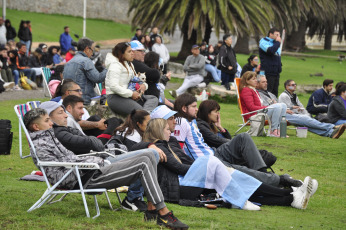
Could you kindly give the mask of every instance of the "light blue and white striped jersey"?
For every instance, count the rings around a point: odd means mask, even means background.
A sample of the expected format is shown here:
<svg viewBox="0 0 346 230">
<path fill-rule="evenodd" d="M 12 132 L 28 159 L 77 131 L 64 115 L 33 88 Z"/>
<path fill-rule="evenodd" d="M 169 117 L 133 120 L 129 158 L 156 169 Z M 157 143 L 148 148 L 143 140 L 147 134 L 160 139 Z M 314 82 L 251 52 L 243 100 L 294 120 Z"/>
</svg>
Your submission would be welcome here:
<svg viewBox="0 0 346 230">
<path fill-rule="evenodd" d="M 184 142 L 183 148 L 186 154 L 190 156 L 194 159 L 196 159 L 201 156 L 212 155 L 214 155 L 214 150 L 206 144 L 201 133 L 200 132 L 195 119 L 190 122 L 189 123 L 187 119 L 180 117 L 179 117 L 175 119 L 177 123 L 175 129 L 175 130 L 172 136 L 176 137 L 179 142 Z"/>
</svg>

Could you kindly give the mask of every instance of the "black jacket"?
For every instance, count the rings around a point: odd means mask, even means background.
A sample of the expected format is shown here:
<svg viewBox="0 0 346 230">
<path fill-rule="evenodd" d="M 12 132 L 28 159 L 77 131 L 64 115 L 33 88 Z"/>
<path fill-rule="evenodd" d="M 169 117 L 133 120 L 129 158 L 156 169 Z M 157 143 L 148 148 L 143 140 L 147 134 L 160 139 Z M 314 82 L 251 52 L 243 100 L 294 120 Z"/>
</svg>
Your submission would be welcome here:
<svg viewBox="0 0 346 230">
<path fill-rule="evenodd" d="M 34 56 L 30 56 L 29 59 L 29 64 L 28 62 L 29 67 L 33 68 L 37 67 L 35 68 L 40 67 L 45 67 L 46 65 L 45 61 L 41 56 L 41 59 L 37 59 L 39 58 L 37 57 L 33 55 Z"/>
<path fill-rule="evenodd" d="M 102 141 L 97 138 L 93 136 L 87 136 L 81 133 L 78 129 L 70 127 L 60 126 L 54 124 L 53 127 L 56 138 L 63 144 L 63 146 L 77 155 L 82 154 L 88 153 L 91 151 L 89 150 L 98 151 L 104 151 L 104 146 L 102 143 Z"/>
<path fill-rule="evenodd" d="M 346 119 L 346 109 L 343 101 L 339 95 L 335 96 L 329 106 L 328 111 L 328 117 L 332 123 L 336 123 L 339 120 Z"/>
<path fill-rule="evenodd" d="M 10 26 L 11 27 L 6 27 L 6 38 L 7 40 L 11 40 L 15 38 L 17 35 L 16 31 L 14 27 Z"/>
<path fill-rule="evenodd" d="M 180 198 L 180 187 L 179 182 L 178 175 L 185 175 L 189 169 L 191 164 L 193 163 L 193 160 L 184 153 L 175 137 L 170 137 L 169 142 L 165 141 L 159 141 L 154 144 L 159 148 L 166 154 L 167 158 L 167 162 L 160 162 L 157 167 L 158 181 L 161 189 L 164 196 L 165 201 L 172 202 L 178 202 Z M 145 142 L 141 142 L 133 146 L 132 150 L 136 150 L 140 149 L 147 148 L 150 143 Z M 179 158 L 183 162 L 181 163 L 173 156 L 172 152 L 168 149 L 168 143 L 172 150 Z"/>
<path fill-rule="evenodd" d="M 246 72 L 249 71 L 254 71 L 255 66 L 254 68 L 251 64 L 248 63 L 246 64 L 242 67 L 241 76 Z"/>
<path fill-rule="evenodd" d="M 25 41 L 25 42 L 29 40 L 31 40 L 31 33 L 29 28 L 27 27 L 23 27 L 25 28 L 19 29 L 18 34 L 19 39 Z M 26 48 L 29 49 L 29 47 Z"/>
<path fill-rule="evenodd" d="M 7 58 L 4 58 L 1 54 L 0 56 L 0 60 L 2 63 L 3 64 L 2 69 L 7 70 L 9 67 L 8 63 Z"/>
<path fill-rule="evenodd" d="M 227 131 L 223 133 L 220 132 L 220 135 L 221 133 L 223 137 L 220 136 L 216 134 L 210 130 L 210 125 L 205 121 L 198 118 L 196 121 L 197 121 L 197 125 L 205 141 L 210 147 L 214 147 L 217 148 L 223 144 L 231 140 L 232 137 L 231 136 L 229 132 L 225 129 Z"/>
<path fill-rule="evenodd" d="M 133 64 L 136 72 L 139 73 L 145 73 L 146 75 L 146 83 L 148 84 L 148 88 L 145 92 L 145 95 L 155 95 L 158 99 L 160 95 L 160 91 L 157 87 L 156 84 L 159 83 L 160 77 L 161 77 L 160 74 L 159 70 L 152 68 L 149 67 L 144 63 L 137 60 L 133 60 Z"/>
<path fill-rule="evenodd" d="M 231 46 L 228 46 L 224 43 L 221 47 L 219 53 L 219 60 L 220 66 L 217 67 L 221 70 L 221 71 L 232 75 L 236 73 L 237 71 L 237 61 L 235 52 L 232 48 Z M 233 67 L 232 70 L 229 70 L 228 67 L 231 66 Z"/>
</svg>

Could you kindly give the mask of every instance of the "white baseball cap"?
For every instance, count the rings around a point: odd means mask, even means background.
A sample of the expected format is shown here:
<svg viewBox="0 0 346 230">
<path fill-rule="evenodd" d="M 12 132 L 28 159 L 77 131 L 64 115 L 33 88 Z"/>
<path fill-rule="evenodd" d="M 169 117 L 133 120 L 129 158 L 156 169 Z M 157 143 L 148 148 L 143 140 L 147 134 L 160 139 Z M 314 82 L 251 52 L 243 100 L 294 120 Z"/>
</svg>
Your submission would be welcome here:
<svg viewBox="0 0 346 230">
<path fill-rule="evenodd" d="M 161 105 L 157 107 L 151 112 L 150 117 L 153 119 L 158 118 L 162 118 L 166 120 L 177 113 L 176 111 L 173 111 L 166 106 L 165 105 Z"/>
</svg>

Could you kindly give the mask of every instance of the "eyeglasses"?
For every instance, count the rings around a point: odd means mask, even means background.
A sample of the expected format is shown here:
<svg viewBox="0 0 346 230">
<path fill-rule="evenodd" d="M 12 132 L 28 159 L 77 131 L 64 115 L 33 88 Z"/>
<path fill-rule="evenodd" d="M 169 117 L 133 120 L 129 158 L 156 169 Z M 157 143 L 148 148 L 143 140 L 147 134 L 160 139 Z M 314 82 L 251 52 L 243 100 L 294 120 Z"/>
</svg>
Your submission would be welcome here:
<svg viewBox="0 0 346 230">
<path fill-rule="evenodd" d="M 72 91 L 80 93 L 82 93 L 82 90 L 81 89 L 78 89 L 74 90 L 69 90 L 67 91 Z"/>
<path fill-rule="evenodd" d="M 297 86 L 297 84 L 292 84 L 289 86 Z"/>
</svg>

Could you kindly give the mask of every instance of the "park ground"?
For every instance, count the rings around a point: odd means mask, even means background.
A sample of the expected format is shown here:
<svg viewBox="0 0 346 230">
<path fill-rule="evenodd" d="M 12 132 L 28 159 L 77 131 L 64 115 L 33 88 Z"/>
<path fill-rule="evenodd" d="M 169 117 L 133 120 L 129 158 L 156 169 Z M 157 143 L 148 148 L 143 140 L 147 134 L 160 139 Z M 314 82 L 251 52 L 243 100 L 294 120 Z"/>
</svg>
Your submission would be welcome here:
<svg viewBox="0 0 346 230">
<path fill-rule="evenodd" d="M 273 168 L 276 173 L 281 174 L 287 173 L 298 179 L 304 179 L 308 174 L 319 181 L 319 188 L 316 193 L 311 199 L 306 210 L 299 210 L 288 207 L 277 207 L 263 206 L 261 211 L 255 212 L 221 208 L 214 210 L 202 208 L 183 207 L 175 204 L 168 203 L 168 208 L 173 210 L 177 217 L 189 225 L 191 229 L 344 229 L 346 224 L 345 195 L 346 133 L 338 140 L 318 136 L 309 132 L 307 138 L 296 138 L 294 129 L 288 129 L 289 139 L 279 139 L 267 137 L 253 137 L 259 149 L 266 149 L 274 153 L 278 159 Z M 13 109 L 14 105 L 24 103 L 31 100 L 37 100 L 44 101 L 49 99 L 43 97 L 42 91 L 32 91 L 27 95 L 22 91 L 11 93 L 11 97 L 6 100 L 0 100 L 0 119 L 11 119 L 14 136 L 11 154 L 0 156 L 0 225 L 0 229 L 141 229 L 160 229 L 153 223 L 144 222 L 142 213 L 125 211 L 113 212 L 109 210 L 104 196 L 98 196 L 101 212 L 101 216 L 94 220 L 86 218 L 80 195 L 70 195 L 62 202 L 51 205 L 47 205 L 30 213 L 25 212 L 40 198 L 46 187 L 43 182 L 30 182 L 19 180 L 23 176 L 29 174 L 36 169 L 31 158 L 20 159 L 19 155 L 18 122 Z M 340 62 L 335 58 L 317 58 L 284 56 L 279 92 L 283 92 L 283 82 L 288 79 L 294 79 L 297 84 L 321 84 L 324 79 L 330 78 L 337 82 L 345 79 L 345 69 L 346 62 Z M 220 99 L 222 124 L 233 135 L 241 121 L 240 113 L 235 98 Z M 128 32 L 119 37 L 110 37 L 92 38 L 96 41 L 128 38 L 132 33 L 128 27 Z M 92 197 L 88 195 L 87 199 L 92 216 L 95 212 Z M 245 64 L 248 55 L 237 55 L 238 61 L 241 65 Z M 306 106 L 309 94 L 298 94 L 300 99 Z M 119 206 L 116 196 L 113 192 L 110 196 L 113 206 Z M 29 151 L 27 143 L 23 137 L 23 150 L 26 155 Z M 324 77 L 310 77 L 310 74 L 323 72 Z M 57 15 L 55 21 L 63 20 L 65 16 Z M 182 79 L 173 79 L 173 83 L 181 83 Z M 337 56 L 337 52 L 328 53 L 329 56 Z M 43 20 L 34 14 L 38 22 Z M 108 23 L 101 20 L 94 20 L 100 23 Z M 21 16 L 27 14 L 34 15 L 25 11 Z M 100 27 L 99 23 L 95 22 L 95 27 Z M 318 55 L 325 55 L 322 50 Z M 54 41 L 49 39 L 44 41 Z"/>
</svg>

